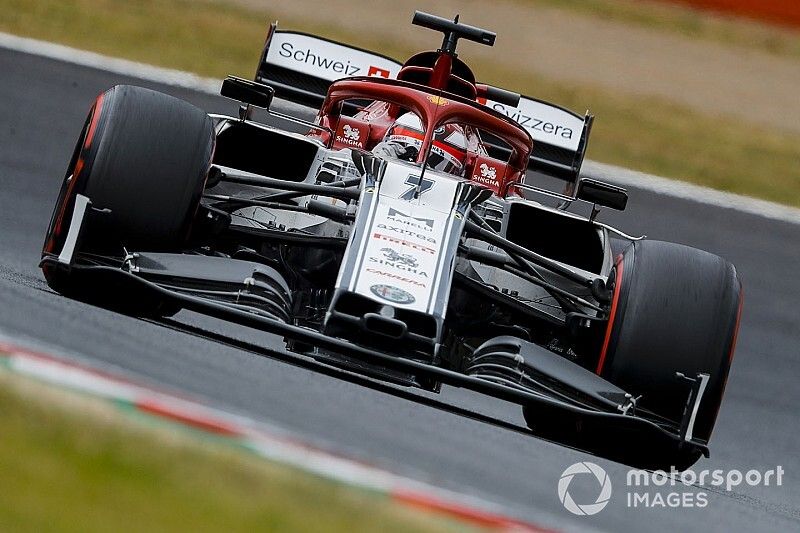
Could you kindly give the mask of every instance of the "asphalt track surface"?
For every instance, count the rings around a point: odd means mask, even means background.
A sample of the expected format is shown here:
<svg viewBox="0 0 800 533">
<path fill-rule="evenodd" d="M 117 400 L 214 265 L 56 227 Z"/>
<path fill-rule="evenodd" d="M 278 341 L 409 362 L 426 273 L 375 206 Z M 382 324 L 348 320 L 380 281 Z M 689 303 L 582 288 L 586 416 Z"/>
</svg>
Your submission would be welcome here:
<svg viewBox="0 0 800 533">
<path fill-rule="evenodd" d="M 0 333 L 53 346 L 86 362 L 213 403 L 217 407 L 286 428 L 306 440 L 411 477 L 500 504 L 513 515 L 550 527 L 570 530 L 593 529 L 612 531 L 770 531 L 800 530 L 800 436 L 800 386 L 800 313 L 795 302 L 800 301 L 800 226 L 632 188 L 628 211 L 621 214 L 605 213 L 602 218 L 632 233 L 689 244 L 721 255 L 736 264 L 745 285 L 745 305 L 738 346 L 726 396 L 711 444 L 712 458 L 701 460 L 694 469 L 784 469 L 783 486 L 740 486 L 729 492 L 717 487 L 673 487 L 640 489 L 665 496 L 671 492 L 707 492 L 709 504 L 702 508 L 631 508 L 627 506 L 626 467 L 499 427 L 256 354 L 225 341 L 232 338 L 279 350 L 277 337 L 187 313 L 177 315 L 175 324 L 162 325 L 131 318 L 63 298 L 48 289 L 37 266 L 44 234 L 68 158 L 94 96 L 116 83 L 145 85 L 186 99 L 211 112 L 234 113 L 235 105 L 219 97 L 151 83 L 0 48 Z M 557 482 L 565 467 L 588 459 L 606 468 L 615 489 L 608 507 L 593 517 L 575 517 L 562 508 L 556 493 Z M 518 407 L 447 387 L 437 399 L 518 426 L 524 424 Z M 598 487 L 575 480 L 575 498 L 594 499 Z M 204 331 L 217 334 L 213 340 L 197 334 Z"/>
</svg>

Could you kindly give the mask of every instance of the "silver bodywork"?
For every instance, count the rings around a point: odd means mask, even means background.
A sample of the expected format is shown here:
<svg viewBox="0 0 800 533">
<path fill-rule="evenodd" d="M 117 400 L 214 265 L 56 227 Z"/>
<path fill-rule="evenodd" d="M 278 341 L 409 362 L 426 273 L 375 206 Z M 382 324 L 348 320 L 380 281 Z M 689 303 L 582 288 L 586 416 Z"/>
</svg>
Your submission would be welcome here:
<svg viewBox="0 0 800 533">
<path fill-rule="evenodd" d="M 246 123 L 289 138 L 294 142 L 315 145 L 316 153 L 303 182 L 309 184 L 362 178 L 360 201 L 348 203 L 340 200 L 310 196 L 296 198 L 297 204 L 303 206 L 312 200 L 330 202 L 357 214 L 366 208 L 368 216 L 358 215 L 354 225 L 344 224 L 321 216 L 275 208 L 251 206 L 232 212 L 232 225 L 300 232 L 326 237 L 348 238 L 349 242 L 337 280 L 337 288 L 355 292 L 373 300 L 388 303 L 370 288 L 381 285 L 399 289 L 413 298 L 414 304 L 399 304 L 441 318 L 445 316 L 453 272 L 457 271 L 515 297 L 520 301 L 560 319 L 565 315 L 548 291 L 499 268 L 457 258 L 455 253 L 462 233 L 464 212 L 457 213 L 457 199 L 471 182 L 427 169 L 424 175 L 428 188 L 416 198 L 405 198 L 422 172 L 419 166 L 395 160 L 387 160 L 375 184 L 369 187 L 354 161 L 352 149 L 330 150 L 314 139 L 261 124 Z M 494 219 L 501 235 L 507 235 L 510 210 L 516 203 L 561 217 L 587 222 L 586 218 L 521 197 L 498 198 L 493 196 L 479 207 L 487 219 Z M 584 252 L 603 256 L 598 271 L 592 272 L 564 263 L 569 268 L 587 277 L 607 277 L 613 263 L 608 231 L 603 225 L 593 222 L 593 230 L 597 233 L 600 249 Z M 263 188 L 226 183 L 216 186 L 215 192 L 243 197 L 261 197 L 271 192 Z M 542 269 L 542 274 L 547 281 L 588 299 L 593 298 L 588 288 Z M 424 266 L 416 268 L 385 256 L 392 253 L 409 255 Z M 390 229 L 400 225 L 421 231 L 392 235 Z M 465 244 L 495 250 L 490 244 L 469 238 Z M 232 120 L 227 117 L 218 124 L 218 131 L 223 131 Z M 415 220 L 433 221 L 434 229 Z M 548 231 L 547 228 L 531 228 L 531 231 Z M 428 229 L 437 236 L 424 236 Z"/>
</svg>

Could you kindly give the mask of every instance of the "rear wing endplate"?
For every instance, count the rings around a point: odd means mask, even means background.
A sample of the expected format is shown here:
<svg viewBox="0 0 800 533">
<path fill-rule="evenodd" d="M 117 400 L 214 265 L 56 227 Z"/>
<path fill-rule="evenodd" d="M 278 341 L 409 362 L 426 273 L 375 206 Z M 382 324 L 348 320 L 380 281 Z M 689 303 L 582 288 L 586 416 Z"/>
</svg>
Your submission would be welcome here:
<svg viewBox="0 0 800 533">
<path fill-rule="evenodd" d="M 376 76 L 395 79 L 402 66 L 399 62 L 386 56 L 305 33 L 277 29 L 277 23 L 270 25 L 255 79 L 274 88 L 276 97 L 317 108 L 323 103 L 331 83 L 339 79 L 358 76 Z M 522 95 L 516 108 L 489 100 L 482 103 L 518 122 L 535 140 L 529 165 L 531 169 L 576 185 L 587 147 L 593 116 L 587 114 L 583 116 L 551 103 Z M 491 138 L 484 138 L 492 156 L 507 157 L 509 152 Z"/>
</svg>

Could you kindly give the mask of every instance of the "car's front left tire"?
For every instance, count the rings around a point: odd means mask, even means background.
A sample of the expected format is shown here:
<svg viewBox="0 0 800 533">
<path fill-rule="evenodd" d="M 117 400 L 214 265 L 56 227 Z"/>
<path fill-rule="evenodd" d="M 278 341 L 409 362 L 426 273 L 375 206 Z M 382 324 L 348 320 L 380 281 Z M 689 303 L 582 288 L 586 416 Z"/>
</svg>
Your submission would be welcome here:
<svg viewBox="0 0 800 533">
<path fill-rule="evenodd" d="M 189 103 L 168 95 L 140 87 L 121 85 L 110 89 L 99 96 L 92 107 L 69 164 L 54 210 L 44 243 L 43 256 L 57 255 L 63 246 L 70 226 L 77 194 L 88 197 L 93 207 L 106 212 L 92 214 L 86 225 L 79 251 L 117 256 L 122 256 L 123 249 L 145 251 L 180 251 L 187 242 L 212 160 L 215 139 L 213 122 L 206 112 Z M 49 286 L 59 292 L 79 298 L 86 290 L 69 271 L 43 263 L 43 270 Z"/>
<path fill-rule="evenodd" d="M 711 435 L 721 403 L 733 355 L 742 305 L 742 287 L 734 266 L 716 255 L 687 246 L 666 242 L 645 240 L 633 243 L 616 264 L 615 287 L 610 318 L 597 366 L 598 374 L 635 396 L 641 396 L 640 406 L 660 415 L 677 426 L 682 422 L 690 387 L 687 381 L 676 376 L 679 372 L 695 380 L 699 374 L 708 375 L 694 421 L 693 437 L 707 442 Z"/>
</svg>

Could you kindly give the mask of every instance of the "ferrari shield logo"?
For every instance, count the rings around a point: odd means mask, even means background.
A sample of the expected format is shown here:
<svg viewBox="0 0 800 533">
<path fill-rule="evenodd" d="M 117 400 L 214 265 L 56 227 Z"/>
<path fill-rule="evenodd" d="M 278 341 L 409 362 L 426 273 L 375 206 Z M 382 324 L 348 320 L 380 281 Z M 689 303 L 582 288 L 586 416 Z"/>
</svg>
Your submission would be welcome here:
<svg viewBox="0 0 800 533">
<path fill-rule="evenodd" d="M 431 95 L 426 98 L 430 101 L 430 102 L 438 106 L 445 106 L 449 104 L 449 100 L 446 99 L 439 96 L 433 95 Z"/>
</svg>

